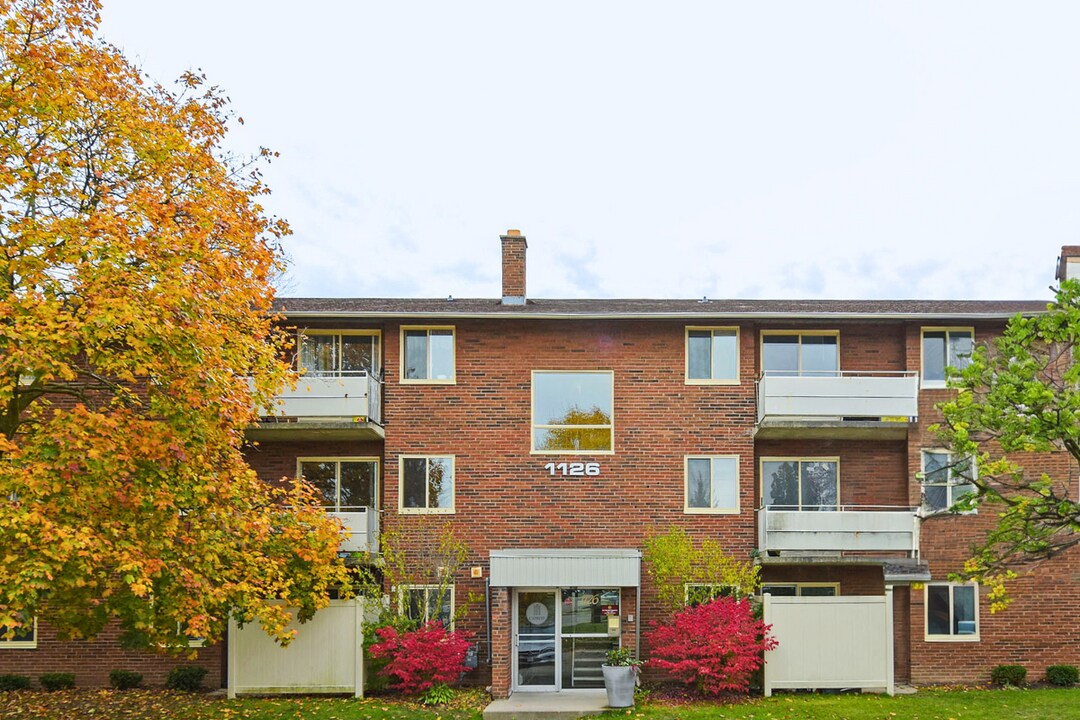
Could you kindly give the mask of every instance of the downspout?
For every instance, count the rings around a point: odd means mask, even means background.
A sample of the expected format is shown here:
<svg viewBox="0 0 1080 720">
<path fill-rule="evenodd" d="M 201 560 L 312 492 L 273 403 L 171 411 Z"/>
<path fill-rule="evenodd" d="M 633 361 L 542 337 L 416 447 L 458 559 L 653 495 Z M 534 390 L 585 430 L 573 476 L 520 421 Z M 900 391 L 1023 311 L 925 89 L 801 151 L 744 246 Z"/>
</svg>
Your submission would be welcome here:
<svg viewBox="0 0 1080 720">
<path fill-rule="evenodd" d="M 487 652 L 487 663 L 490 669 L 492 661 L 491 615 L 490 577 L 485 578 L 486 628 Z"/>
</svg>

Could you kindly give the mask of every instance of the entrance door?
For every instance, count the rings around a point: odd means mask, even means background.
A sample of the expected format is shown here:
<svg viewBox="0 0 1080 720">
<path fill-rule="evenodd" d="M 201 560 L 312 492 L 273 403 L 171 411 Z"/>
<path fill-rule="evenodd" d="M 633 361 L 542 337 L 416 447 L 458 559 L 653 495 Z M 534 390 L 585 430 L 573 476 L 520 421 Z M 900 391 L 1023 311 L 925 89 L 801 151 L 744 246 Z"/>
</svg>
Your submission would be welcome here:
<svg viewBox="0 0 1080 720">
<path fill-rule="evenodd" d="M 516 602 L 515 616 L 516 648 L 516 687 L 524 690 L 557 689 L 557 671 L 556 634 L 559 608 L 556 590 L 537 590 L 533 591 L 519 590 L 515 594 Z"/>
<path fill-rule="evenodd" d="M 519 690 L 553 690 L 604 687 L 600 666 L 606 661 L 607 651 L 620 646 L 619 627 L 620 589 L 576 589 L 552 589 L 516 590 L 514 597 L 514 689 Z"/>
</svg>

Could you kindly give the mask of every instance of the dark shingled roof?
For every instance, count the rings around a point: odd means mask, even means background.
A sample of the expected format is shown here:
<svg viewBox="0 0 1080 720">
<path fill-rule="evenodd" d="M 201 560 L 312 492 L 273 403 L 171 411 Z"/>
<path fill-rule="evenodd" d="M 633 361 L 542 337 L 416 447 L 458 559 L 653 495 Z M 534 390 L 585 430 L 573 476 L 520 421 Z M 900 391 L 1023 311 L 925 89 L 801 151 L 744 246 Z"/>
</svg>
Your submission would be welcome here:
<svg viewBox="0 0 1080 720">
<path fill-rule="evenodd" d="M 628 317 L 778 317 L 785 316 L 822 317 L 874 317 L 899 319 L 913 317 L 972 318 L 1003 318 L 1019 313 L 1038 313 L 1046 310 L 1047 301 L 896 300 L 750 300 L 714 299 L 705 300 L 643 299 L 530 299 L 523 305 L 503 305 L 499 299 L 329 298 L 284 298 L 276 299 L 275 309 L 290 316 L 355 316 L 414 317 L 418 316 L 467 317 L 487 316 L 502 317 Z"/>
</svg>

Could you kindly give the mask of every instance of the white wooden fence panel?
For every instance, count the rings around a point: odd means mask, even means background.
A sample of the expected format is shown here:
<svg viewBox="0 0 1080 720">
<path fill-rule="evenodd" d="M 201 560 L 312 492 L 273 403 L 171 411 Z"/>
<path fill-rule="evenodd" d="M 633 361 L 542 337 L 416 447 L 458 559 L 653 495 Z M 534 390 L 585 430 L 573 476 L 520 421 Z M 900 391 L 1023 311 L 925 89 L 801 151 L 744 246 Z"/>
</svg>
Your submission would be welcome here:
<svg viewBox="0 0 1080 720">
<path fill-rule="evenodd" d="M 293 625 L 299 634 L 287 647 L 282 647 L 266 634 L 256 622 L 238 628 L 234 621 L 230 624 L 228 671 L 228 695 L 242 694 L 323 693 L 351 693 L 358 697 L 363 695 L 362 639 L 363 609 L 359 600 L 335 600 L 306 623 Z"/>
<path fill-rule="evenodd" d="M 768 696 L 776 689 L 883 688 L 891 695 L 894 691 L 892 597 L 890 588 L 885 596 L 779 597 L 765 596 L 764 621 L 772 626 L 772 633 L 779 643 L 778 648 L 765 654 L 764 691 Z"/>
</svg>

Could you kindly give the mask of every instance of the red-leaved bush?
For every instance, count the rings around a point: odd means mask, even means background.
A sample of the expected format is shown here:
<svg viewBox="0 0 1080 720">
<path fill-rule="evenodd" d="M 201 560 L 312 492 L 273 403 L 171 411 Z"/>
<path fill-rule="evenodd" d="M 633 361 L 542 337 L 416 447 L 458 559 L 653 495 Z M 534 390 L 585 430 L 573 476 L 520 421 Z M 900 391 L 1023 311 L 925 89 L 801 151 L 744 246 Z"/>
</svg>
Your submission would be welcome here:
<svg viewBox="0 0 1080 720">
<path fill-rule="evenodd" d="M 763 653 L 776 647 L 778 642 L 769 635 L 770 626 L 754 618 L 750 602 L 722 596 L 716 600 L 676 613 L 670 623 L 656 625 L 646 636 L 652 650 L 649 665 L 667 670 L 672 677 L 688 684 L 695 684 L 701 692 L 714 695 L 726 692 L 748 692 L 751 675 L 763 665 Z"/>
<path fill-rule="evenodd" d="M 469 647 L 469 633 L 449 631 L 438 621 L 430 621 L 415 630 L 400 633 L 392 627 L 379 628 L 376 632 L 381 641 L 368 648 L 371 656 L 377 658 L 389 657 L 389 663 L 378 672 L 392 679 L 388 687 L 410 694 L 423 693 L 435 685 L 453 683 L 468 669 L 464 664 L 466 653 Z"/>
</svg>

